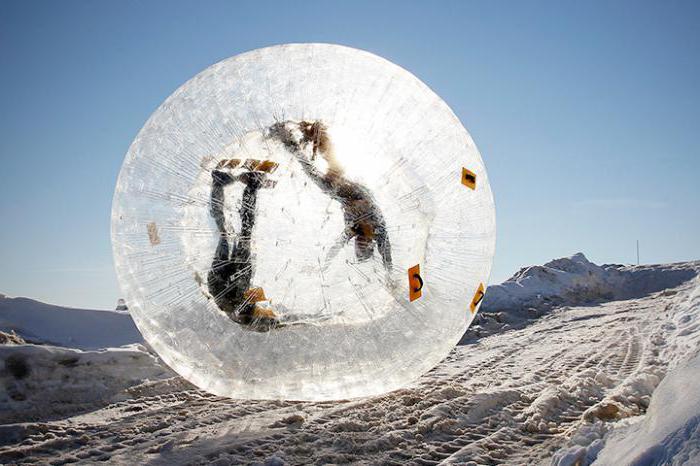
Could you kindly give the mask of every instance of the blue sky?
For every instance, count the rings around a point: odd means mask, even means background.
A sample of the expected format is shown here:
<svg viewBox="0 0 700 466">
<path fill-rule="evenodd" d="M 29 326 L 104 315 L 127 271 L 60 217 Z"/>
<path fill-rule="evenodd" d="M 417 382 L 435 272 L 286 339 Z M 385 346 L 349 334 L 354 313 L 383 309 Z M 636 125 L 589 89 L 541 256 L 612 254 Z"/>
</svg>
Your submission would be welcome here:
<svg viewBox="0 0 700 466">
<path fill-rule="evenodd" d="M 113 308 L 119 293 L 112 265 L 109 233 L 111 197 L 126 149 L 152 111 L 182 83 L 212 63 L 251 49 L 286 42 L 331 42 L 368 50 L 403 66 L 424 81 L 449 104 L 473 136 L 487 165 L 496 203 L 498 237 L 492 282 L 502 281 L 520 267 L 581 251 L 598 263 L 629 263 L 635 261 L 635 240 L 640 239 L 642 263 L 700 259 L 700 124 L 700 2 L 576 2 L 572 1 L 394 2 L 383 1 L 323 2 L 165 2 L 67 2 L 2 1 L 0 11 L 0 292 L 74 306 Z"/>
</svg>

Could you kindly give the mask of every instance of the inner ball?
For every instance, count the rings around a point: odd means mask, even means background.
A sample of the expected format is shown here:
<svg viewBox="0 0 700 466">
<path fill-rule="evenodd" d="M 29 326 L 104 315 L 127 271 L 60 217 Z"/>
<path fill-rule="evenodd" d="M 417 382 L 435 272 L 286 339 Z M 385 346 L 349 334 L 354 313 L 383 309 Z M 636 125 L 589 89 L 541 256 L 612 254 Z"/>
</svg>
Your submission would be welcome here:
<svg viewBox="0 0 700 466">
<path fill-rule="evenodd" d="M 404 258 L 420 261 L 424 257 L 434 205 L 427 202 L 423 209 L 402 208 L 392 200 L 411 194 L 412 187 L 404 181 L 412 177 L 399 168 L 393 170 L 390 180 L 375 176 L 390 169 L 392 162 L 380 156 L 370 160 L 361 142 L 320 120 L 278 122 L 263 130 L 252 131 L 214 156 L 202 160 L 200 172 L 187 195 L 191 198 L 210 198 L 210 209 L 202 209 L 200 205 L 186 206 L 182 220 L 186 263 L 192 264 L 192 272 L 204 295 L 226 314 L 263 312 L 263 307 L 273 312 L 276 323 L 265 319 L 247 323 L 250 329 L 265 330 L 268 326 L 281 327 L 292 324 L 357 324 L 381 317 L 404 300 L 404 276 L 409 265 Z M 258 290 L 259 296 L 244 299 L 246 290 Z M 245 281 L 244 290 L 237 290 L 234 281 Z M 321 127 L 312 135 L 307 128 L 313 125 Z M 249 186 L 252 179 L 258 183 L 254 190 Z M 364 300 L 366 306 L 357 306 L 357 300 Z M 200 231 L 212 231 L 212 235 L 201 235 Z"/>
</svg>

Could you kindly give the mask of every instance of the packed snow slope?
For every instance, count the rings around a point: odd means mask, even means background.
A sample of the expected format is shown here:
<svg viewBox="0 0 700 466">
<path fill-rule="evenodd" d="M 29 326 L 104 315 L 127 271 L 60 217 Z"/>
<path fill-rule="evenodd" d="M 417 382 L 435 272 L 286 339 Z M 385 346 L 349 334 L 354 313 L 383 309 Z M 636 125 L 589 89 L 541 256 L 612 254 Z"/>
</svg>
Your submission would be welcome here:
<svg viewBox="0 0 700 466">
<path fill-rule="evenodd" d="M 580 254 L 520 273 L 496 288 L 495 296 L 484 302 L 485 323 L 481 336 L 469 335 L 441 364 L 412 385 L 386 395 L 372 398 L 321 403 L 229 400 L 198 391 L 172 373 L 142 347 L 84 351 L 21 343 L 17 338 L 6 338 L 10 343 L 0 347 L 2 361 L 0 407 L 6 423 L 0 427 L 0 463 L 93 463 L 170 465 L 175 464 L 392 464 L 396 465 L 555 464 L 699 464 L 698 397 L 687 392 L 697 379 L 700 342 L 700 262 L 636 267 L 594 266 Z"/>
<path fill-rule="evenodd" d="M 4 370 L 0 372 L 2 383 L 0 390 L 0 423 L 6 423 L 44 419 L 57 419 L 82 411 L 89 411 L 100 405 L 124 396 L 124 390 L 148 380 L 175 376 L 153 355 L 148 353 L 143 346 L 137 344 L 118 348 L 90 351 L 42 345 L 25 344 L 0 346 L 0 356 L 4 361 Z"/>
<path fill-rule="evenodd" d="M 26 298 L 11 298 L 0 294 L 0 331 L 9 332 L 14 331 L 28 341 L 34 343 L 43 343 L 82 349 L 94 349 L 119 346 L 135 343 L 142 343 L 143 339 L 128 313 L 121 312 L 78 309 L 52 305 Z"/>
<path fill-rule="evenodd" d="M 603 302 L 643 297 L 655 292 L 675 287 L 695 277 L 700 269 L 700 261 L 662 265 L 627 266 L 614 264 L 600 266 L 591 262 L 580 252 L 570 257 L 557 259 L 544 264 L 523 268 L 502 284 L 489 286 L 479 313 L 461 341 L 465 342 L 475 338 L 514 328 L 518 328 L 556 308 L 567 306 L 594 305 Z"/>
</svg>

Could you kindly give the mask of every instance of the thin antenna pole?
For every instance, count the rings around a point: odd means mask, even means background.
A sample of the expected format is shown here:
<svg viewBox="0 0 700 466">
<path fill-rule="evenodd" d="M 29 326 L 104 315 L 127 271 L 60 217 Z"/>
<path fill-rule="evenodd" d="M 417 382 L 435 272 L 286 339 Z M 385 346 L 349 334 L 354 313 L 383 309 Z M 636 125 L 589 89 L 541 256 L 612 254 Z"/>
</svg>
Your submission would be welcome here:
<svg viewBox="0 0 700 466">
<path fill-rule="evenodd" d="M 639 254 L 639 240 L 637 240 L 636 243 L 637 261 L 637 265 L 641 264 L 640 263 Z"/>
</svg>

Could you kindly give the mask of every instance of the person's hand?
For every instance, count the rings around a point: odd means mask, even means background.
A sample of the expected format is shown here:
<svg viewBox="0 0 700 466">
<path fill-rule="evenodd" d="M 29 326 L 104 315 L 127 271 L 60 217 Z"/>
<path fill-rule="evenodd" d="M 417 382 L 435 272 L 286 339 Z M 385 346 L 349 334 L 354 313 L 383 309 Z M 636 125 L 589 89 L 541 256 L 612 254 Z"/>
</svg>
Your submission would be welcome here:
<svg viewBox="0 0 700 466">
<path fill-rule="evenodd" d="M 269 138 L 277 139 L 281 142 L 286 146 L 294 149 L 298 149 L 299 143 L 294 138 L 292 132 L 288 126 L 289 122 L 279 122 L 270 126 L 269 131 Z"/>
</svg>

